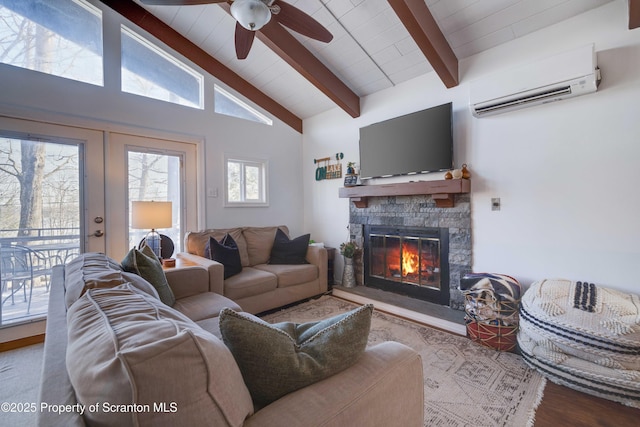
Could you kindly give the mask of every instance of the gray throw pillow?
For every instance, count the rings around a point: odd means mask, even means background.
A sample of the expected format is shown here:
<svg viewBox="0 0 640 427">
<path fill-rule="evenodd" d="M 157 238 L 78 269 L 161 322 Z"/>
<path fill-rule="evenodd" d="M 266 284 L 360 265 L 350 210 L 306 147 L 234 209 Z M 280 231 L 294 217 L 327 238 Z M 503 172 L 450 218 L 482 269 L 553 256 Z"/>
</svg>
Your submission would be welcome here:
<svg viewBox="0 0 640 427">
<path fill-rule="evenodd" d="M 156 289 L 159 297 L 162 302 L 169 306 L 173 306 L 175 302 L 175 297 L 169 285 L 162 267 L 162 265 L 152 249 L 145 245 L 140 251 L 133 247 L 121 262 L 123 270 L 136 274 L 143 278 L 153 285 Z"/>
<path fill-rule="evenodd" d="M 280 228 L 277 229 L 270 256 L 269 264 L 307 264 L 306 256 L 309 244 L 310 234 L 300 236 L 294 239 L 290 239 Z"/>
<path fill-rule="evenodd" d="M 351 311 L 325 320 L 300 324 L 285 322 L 272 325 L 248 313 L 239 313 L 227 308 L 222 310 L 220 316 L 220 329 L 223 340 L 235 358 L 257 410 L 289 393 L 333 375 L 353 365 L 360 357 L 366 348 L 374 305 L 368 304 Z"/>
<path fill-rule="evenodd" d="M 240 273 L 243 269 L 239 250 L 235 241 L 230 234 L 226 233 L 221 241 L 217 241 L 213 236 L 210 237 L 205 247 L 205 257 L 223 264 L 224 268 L 224 279 L 226 279 Z"/>
</svg>

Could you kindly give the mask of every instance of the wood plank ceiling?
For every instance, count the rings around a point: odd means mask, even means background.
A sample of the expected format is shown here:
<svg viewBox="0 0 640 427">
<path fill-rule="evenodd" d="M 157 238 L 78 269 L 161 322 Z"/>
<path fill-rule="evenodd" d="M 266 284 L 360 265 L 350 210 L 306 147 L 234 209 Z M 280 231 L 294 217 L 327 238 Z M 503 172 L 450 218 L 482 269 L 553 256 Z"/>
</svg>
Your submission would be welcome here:
<svg viewBox="0 0 640 427">
<path fill-rule="evenodd" d="M 257 38 L 247 59 L 240 61 L 235 58 L 233 46 L 233 29 L 235 22 L 228 12 L 229 6 L 225 3 L 195 6 L 147 6 L 133 0 L 100 0 L 105 4 L 191 61 L 232 89 L 301 133 L 302 120 L 337 106 L 352 117 L 360 116 L 360 98 L 434 70 L 448 89 L 459 84 L 458 60 L 605 4 L 613 0 L 494 0 L 490 2 L 481 0 L 286 0 L 316 19 L 331 31 L 335 38 L 328 44 L 315 41 L 288 30 L 272 21 L 257 33 Z M 629 29 L 640 27 L 640 0 L 629 0 Z"/>
</svg>

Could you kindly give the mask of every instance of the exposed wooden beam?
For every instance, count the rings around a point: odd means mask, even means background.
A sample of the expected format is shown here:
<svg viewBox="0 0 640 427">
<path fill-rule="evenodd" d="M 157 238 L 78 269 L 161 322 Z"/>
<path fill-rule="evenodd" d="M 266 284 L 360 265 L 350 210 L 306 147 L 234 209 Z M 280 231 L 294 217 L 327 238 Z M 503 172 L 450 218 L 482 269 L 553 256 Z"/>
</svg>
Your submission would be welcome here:
<svg viewBox="0 0 640 427">
<path fill-rule="evenodd" d="M 458 69 L 458 60 L 428 8 L 424 0 L 387 0 L 425 56 L 433 68 L 448 89 L 459 84 Z"/>
<path fill-rule="evenodd" d="M 139 27 L 148 32 L 171 48 L 202 68 L 244 96 L 257 104 L 297 131 L 302 133 L 302 120 L 284 107 L 252 85 L 237 74 L 214 58 L 149 12 L 131 0 L 126 1 L 120 0 L 100 0 L 106 5 Z"/>
<path fill-rule="evenodd" d="M 307 49 L 287 30 L 273 19 L 256 33 L 257 37 L 286 62 L 351 116 L 355 118 L 360 116 L 360 98 L 343 82 Z M 229 13 L 231 7 L 226 3 L 218 4 Z"/>
<path fill-rule="evenodd" d="M 343 82 L 283 27 L 275 22 L 271 22 L 261 29 L 257 35 L 259 39 L 303 76 L 353 118 L 360 117 L 360 98 Z"/>
<path fill-rule="evenodd" d="M 629 12 L 629 30 L 634 29 L 640 27 L 640 0 L 628 0 Z"/>
</svg>

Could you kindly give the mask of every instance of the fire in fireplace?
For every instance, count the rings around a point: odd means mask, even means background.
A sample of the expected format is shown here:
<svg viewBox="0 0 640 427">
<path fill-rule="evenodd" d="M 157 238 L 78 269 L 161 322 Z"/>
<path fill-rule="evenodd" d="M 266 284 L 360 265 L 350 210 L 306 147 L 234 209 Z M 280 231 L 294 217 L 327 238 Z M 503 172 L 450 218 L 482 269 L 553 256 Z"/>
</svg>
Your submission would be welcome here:
<svg viewBox="0 0 640 427">
<path fill-rule="evenodd" d="M 365 276 L 364 285 L 409 296 L 445 305 L 449 304 L 448 230 L 437 228 L 423 228 L 419 229 L 400 227 L 365 226 L 364 258 Z"/>
</svg>

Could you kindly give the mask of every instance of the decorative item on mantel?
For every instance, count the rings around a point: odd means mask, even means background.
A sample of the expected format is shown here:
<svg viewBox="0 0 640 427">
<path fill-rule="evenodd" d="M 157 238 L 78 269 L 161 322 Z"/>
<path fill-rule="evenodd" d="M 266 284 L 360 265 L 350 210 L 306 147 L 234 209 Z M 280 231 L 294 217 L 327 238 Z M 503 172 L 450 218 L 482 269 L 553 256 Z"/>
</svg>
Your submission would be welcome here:
<svg viewBox="0 0 640 427">
<path fill-rule="evenodd" d="M 463 164 L 461 169 L 462 173 L 462 178 L 465 179 L 470 179 L 471 175 L 467 167 L 467 163 Z"/>
<path fill-rule="evenodd" d="M 465 162 L 460 169 L 454 169 L 446 172 L 444 176 L 445 181 L 446 180 L 455 179 L 470 179 L 471 175 L 467 167 L 467 165 Z"/>
<path fill-rule="evenodd" d="M 340 252 L 344 258 L 344 267 L 342 279 L 342 286 L 349 288 L 352 288 L 356 286 L 356 282 L 353 261 L 353 259 L 357 252 L 358 248 L 357 244 L 353 240 L 348 242 L 343 242 L 340 246 Z"/>
<path fill-rule="evenodd" d="M 352 175 L 356 174 L 355 173 L 355 162 L 348 162 L 347 165 L 347 174 Z"/>
<path fill-rule="evenodd" d="M 318 159 L 314 159 L 314 164 L 318 164 L 315 172 L 315 177 L 316 181 L 319 181 L 327 179 L 338 179 L 342 178 L 342 165 L 340 161 L 344 158 L 344 153 L 336 153 L 335 157 L 336 163 L 334 164 L 331 163 L 332 157 L 326 157 Z M 318 165 L 321 163 L 323 165 Z"/>
<path fill-rule="evenodd" d="M 355 168 L 355 162 L 348 162 L 347 165 L 346 176 L 345 174 L 344 185 L 346 187 L 350 187 L 355 186 L 360 184 L 358 178 L 359 178 Z"/>
</svg>

